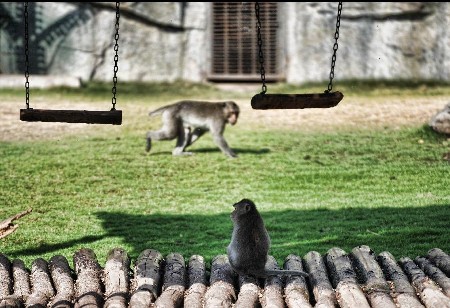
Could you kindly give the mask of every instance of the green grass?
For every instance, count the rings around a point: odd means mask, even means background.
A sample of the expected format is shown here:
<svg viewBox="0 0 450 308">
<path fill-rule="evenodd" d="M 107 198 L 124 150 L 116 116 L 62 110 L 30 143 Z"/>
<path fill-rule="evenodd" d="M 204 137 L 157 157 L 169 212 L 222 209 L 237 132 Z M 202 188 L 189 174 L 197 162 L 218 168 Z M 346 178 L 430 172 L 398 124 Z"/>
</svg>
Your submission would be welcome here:
<svg viewBox="0 0 450 308">
<path fill-rule="evenodd" d="M 32 207 L 32 213 L 15 222 L 19 225 L 17 231 L 0 241 L 0 252 L 11 258 L 20 258 L 28 264 L 39 256 L 47 259 L 60 253 L 70 260 L 76 250 L 86 246 L 93 249 L 102 265 L 109 250 L 115 247 L 123 247 L 134 260 L 145 248 L 157 249 L 164 255 L 177 251 L 187 258 L 198 253 L 208 259 L 225 252 L 231 236 L 232 225 L 229 217 L 233 203 L 245 198 L 252 199 L 258 206 L 272 239 L 272 254 L 281 262 L 290 252 L 302 256 L 312 250 L 325 254 L 331 247 L 339 247 L 347 251 L 358 245 L 368 245 L 377 253 L 387 250 L 397 257 L 420 255 L 435 247 L 450 252 L 450 164 L 441 157 L 450 150 L 449 139 L 437 134 L 425 126 L 394 130 L 384 129 L 315 133 L 248 130 L 244 133 L 235 128 L 226 131 L 226 138 L 240 157 L 228 160 L 213 144 L 208 134 L 191 148 L 195 155 L 187 157 L 171 157 L 174 141 L 156 143 L 150 154 L 144 153 L 144 141 L 141 130 L 127 129 L 121 134 L 99 134 L 95 136 L 69 136 L 55 140 L 0 142 L 0 220 Z M 177 84 L 174 90 L 169 85 L 147 86 L 147 96 L 138 95 L 142 85 L 128 84 L 121 93 L 128 103 L 163 100 L 181 96 L 186 92 L 193 97 L 224 97 L 228 94 L 207 86 Z M 92 85 L 82 90 L 62 89 L 35 93 L 56 100 L 61 96 L 97 100 L 108 86 Z M 391 86 L 391 95 L 420 95 L 414 87 L 406 90 L 399 86 Z M 22 94 L 5 90 L 4 95 L 17 99 Z M 448 87 L 439 85 L 439 93 L 450 94 Z"/>
</svg>

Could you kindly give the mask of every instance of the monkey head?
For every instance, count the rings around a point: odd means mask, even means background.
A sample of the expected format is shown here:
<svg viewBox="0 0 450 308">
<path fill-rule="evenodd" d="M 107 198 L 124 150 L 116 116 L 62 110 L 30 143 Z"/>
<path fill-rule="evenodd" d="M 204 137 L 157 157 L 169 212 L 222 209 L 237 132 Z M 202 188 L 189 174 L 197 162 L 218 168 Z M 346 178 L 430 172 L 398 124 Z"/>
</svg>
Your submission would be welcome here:
<svg viewBox="0 0 450 308">
<path fill-rule="evenodd" d="M 234 102 L 232 101 L 228 101 L 223 103 L 224 113 L 228 123 L 232 125 L 236 125 L 240 110 L 238 105 Z"/>
<path fill-rule="evenodd" d="M 231 213 L 231 217 L 233 221 L 245 218 L 248 215 L 252 213 L 256 212 L 256 207 L 253 201 L 252 201 L 248 199 L 242 199 L 242 200 L 238 202 L 233 205 L 234 209 L 235 210 Z"/>
</svg>

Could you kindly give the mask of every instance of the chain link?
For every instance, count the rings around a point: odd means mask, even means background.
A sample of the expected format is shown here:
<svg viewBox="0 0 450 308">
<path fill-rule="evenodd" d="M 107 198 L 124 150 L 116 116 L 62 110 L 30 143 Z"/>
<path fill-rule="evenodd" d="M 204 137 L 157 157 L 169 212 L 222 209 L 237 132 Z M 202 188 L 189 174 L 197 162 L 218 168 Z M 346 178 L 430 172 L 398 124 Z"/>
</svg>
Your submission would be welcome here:
<svg viewBox="0 0 450 308">
<path fill-rule="evenodd" d="M 118 52 L 119 44 L 118 46 L 119 34 L 119 29 L 120 9 L 120 2 L 116 2 L 116 20 L 115 27 L 116 31 L 115 36 L 115 42 L 114 49 L 115 53 L 114 60 L 114 71 L 113 84 L 112 91 L 113 95 L 112 100 L 112 109 L 110 110 L 115 110 L 116 100 L 116 88 L 117 82 L 118 62 Z"/>
<path fill-rule="evenodd" d="M 258 2 L 255 2 L 255 12 L 257 21 L 256 26 L 257 24 L 257 34 L 259 51 L 259 55 L 260 71 L 262 83 L 262 90 L 261 94 L 265 94 L 267 92 L 267 88 L 265 80 L 265 75 L 264 60 L 261 31 L 260 11 L 260 7 Z"/>
<path fill-rule="evenodd" d="M 336 59 L 336 53 L 338 49 L 338 42 L 339 34 L 340 20 L 342 8 L 342 2 L 339 2 L 338 6 L 338 10 L 336 26 L 335 36 L 335 42 L 333 46 L 333 53 L 332 57 L 330 75 L 329 77 L 330 79 L 327 90 L 325 90 L 325 93 L 328 93 L 332 91 L 332 83 L 334 76 L 334 71 Z"/>
<path fill-rule="evenodd" d="M 25 80 L 26 98 L 26 108 L 29 109 L 29 79 L 28 81 L 29 75 L 29 42 L 28 21 L 28 2 L 24 2 L 24 35 L 25 55 L 25 76 L 26 82 Z"/>
</svg>

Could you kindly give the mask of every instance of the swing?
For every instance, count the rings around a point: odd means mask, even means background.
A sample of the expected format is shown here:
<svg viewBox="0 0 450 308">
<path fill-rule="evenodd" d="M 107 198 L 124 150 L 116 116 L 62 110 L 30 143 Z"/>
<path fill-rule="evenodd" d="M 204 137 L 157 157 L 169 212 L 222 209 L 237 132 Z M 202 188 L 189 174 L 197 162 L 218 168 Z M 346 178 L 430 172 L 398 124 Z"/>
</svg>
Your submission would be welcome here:
<svg viewBox="0 0 450 308">
<path fill-rule="evenodd" d="M 115 110 L 116 100 L 116 90 L 118 65 L 118 52 L 119 24 L 120 12 L 119 8 L 120 2 L 116 2 L 115 44 L 114 48 L 115 52 L 114 61 L 114 72 L 112 94 L 113 92 L 112 103 L 112 109 L 108 111 L 71 110 L 32 109 L 29 105 L 29 71 L 28 48 L 28 2 L 24 2 L 24 9 L 25 35 L 25 64 L 26 68 L 25 75 L 26 80 L 25 84 L 26 92 L 26 109 L 20 109 L 20 120 L 23 121 L 34 122 L 38 121 L 43 122 L 59 122 L 76 123 L 99 124 L 106 124 L 121 125 L 122 121 L 122 110 Z"/>
<path fill-rule="evenodd" d="M 335 36 L 335 42 L 333 48 L 333 53 L 331 65 L 330 79 L 327 90 L 323 93 L 305 94 L 266 94 L 267 88 L 265 81 L 265 77 L 264 60 L 262 48 L 261 25 L 259 14 L 259 3 L 255 2 L 255 8 L 257 23 L 257 30 L 259 50 L 259 57 L 262 86 L 262 92 L 253 96 L 251 100 L 251 105 L 253 109 L 293 109 L 316 108 L 328 108 L 336 106 L 343 98 L 343 94 L 339 91 L 331 92 L 332 88 L 332 81 L 334 77 L 334 70 L 336 58 L 336 52 L 338 48 L 338 43 L 340 20 L 342 6 L 342 2 L 339 1 Z"/>
</svg>

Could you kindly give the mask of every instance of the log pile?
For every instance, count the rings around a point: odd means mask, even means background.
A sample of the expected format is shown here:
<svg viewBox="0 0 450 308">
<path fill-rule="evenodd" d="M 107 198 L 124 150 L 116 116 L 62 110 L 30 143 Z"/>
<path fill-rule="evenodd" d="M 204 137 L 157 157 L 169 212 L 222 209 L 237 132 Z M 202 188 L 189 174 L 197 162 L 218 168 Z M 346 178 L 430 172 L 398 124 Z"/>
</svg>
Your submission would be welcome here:
<svg viewBox="0 0 450 308">
<path fill-rule="evenodd" d="M 273 257 L 269 257 L 267 266 L 274 269 L 302 270 L 309 273 L 309 277 L 294 276 L 282 277 L 274 276 L 264 280 L 237 276 L 231 268 L 226 255 L 217 255 L 208 267 L 202 256 L 195 255 L 186 260 L 180 254 L 172 253 L 164 257 L 158 250 L 149 249 L 142 252 L 133 264 L 126 252 L 120 248 L 113 249 L 109 252 L 104 268 L 101 267 L 94 252 L 85 248 L 74 253 L 72 270 L 67 259 L 59 255 L 52 257 L 49 261 L 39 258 L 32 262 L 30 269 L 26 268 L 23 261 L 18 259 L 12 260 L 0 252 L 0 307 L 59 307 L 107 307 L 111 308 L 140 307 L 211 307 L 293 307 L 394 308 L 399 307 L 420 308 L 450 308 L 450 255 L 438 248 L 431 249 L 426 255 L 414 258 L 404 257 L 397 260 L 388 252 L 382 252 L 377 255 L 368 246 L 362 245 L 347 253 L 339 248 L 331 248 L 324 256 L 314 251 L 307 253 L 303 258 L 292 254 L 286 257 L 283 265 L 279 266 Z"/>
</svg>

